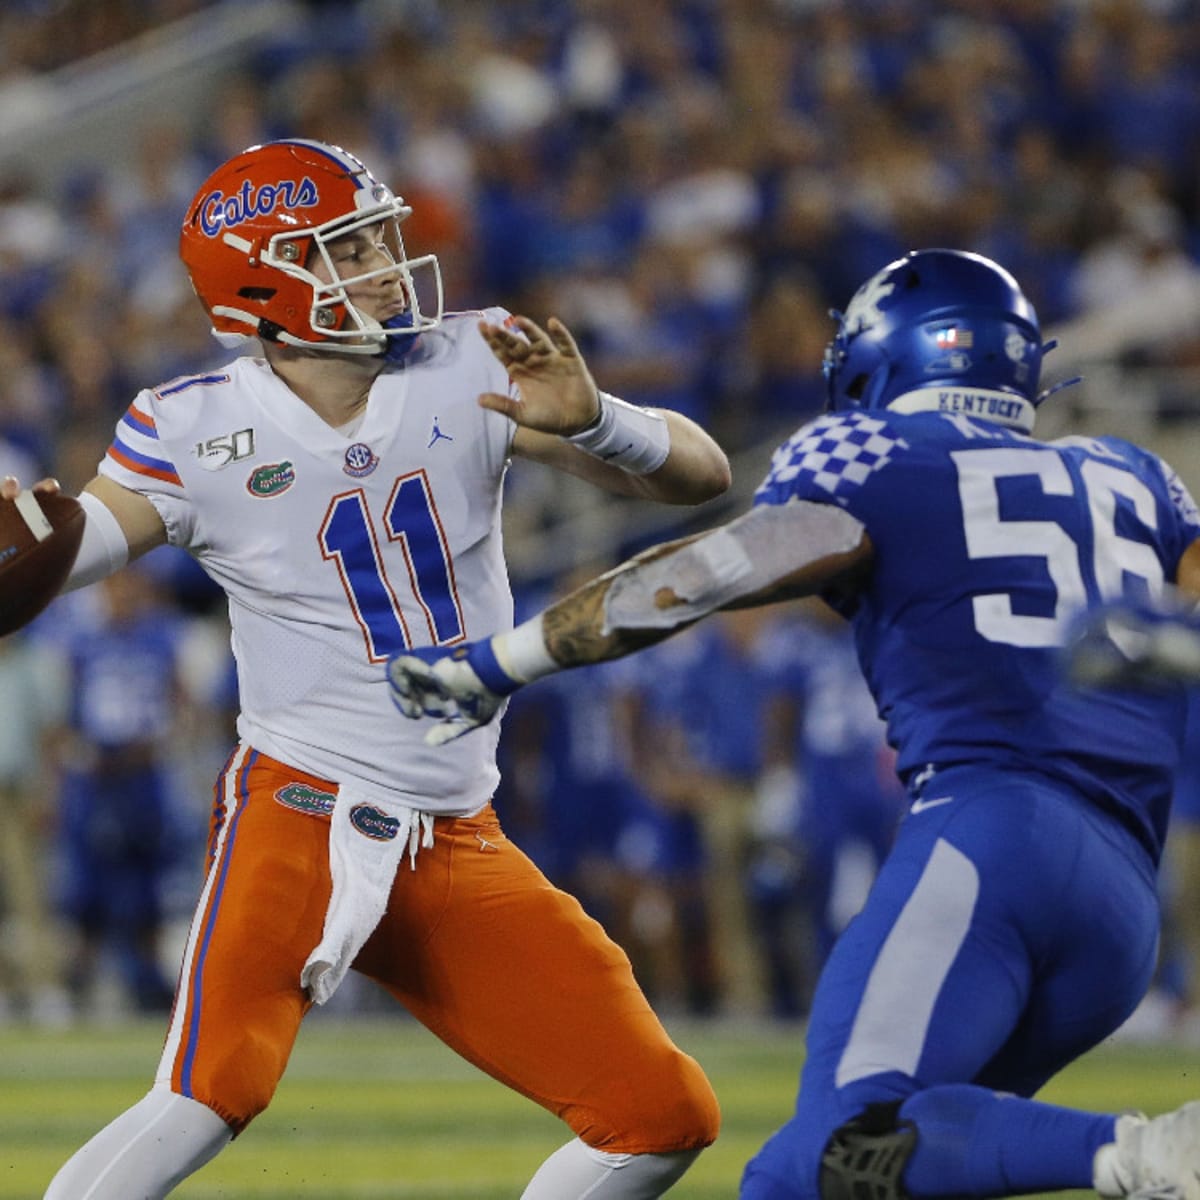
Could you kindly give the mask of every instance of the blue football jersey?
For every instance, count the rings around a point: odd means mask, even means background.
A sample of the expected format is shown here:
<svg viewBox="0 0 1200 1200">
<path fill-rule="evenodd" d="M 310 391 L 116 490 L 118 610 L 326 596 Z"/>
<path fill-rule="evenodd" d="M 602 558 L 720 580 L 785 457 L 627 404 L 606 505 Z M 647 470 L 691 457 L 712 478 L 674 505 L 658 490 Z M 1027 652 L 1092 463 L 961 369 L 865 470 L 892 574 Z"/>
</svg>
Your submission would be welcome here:
<svg viewBox="0 0 1200 1200">
<path fill-rule="evenodd" d="M 110 751 L 141 742 L 162 740 L 168 733 L 175 718 L 175 692 L 180 651 L 180 629 L 175 622 L 157 610 L 128 623 L 79 630 L 67 645 L 72 677 L 70 725 L 86 740 Z"/>
<path fill-rule="evenodd" d="M 1180 556 L 1200 532 L 1200 515 L 1182 482 L 1156 455 L 1116 438 L 1068 438 L 1049 443 L 961 414 L 864 412 L 827 414 L 799 430 L 778 449 L 754 503 L 782 505 L 794 499 L 839 505 L 863 523 L 875 550 L 871 578 L 842 606 L 853 621 L 860 662 L 898 754 L 898 769 L 906 780 L 927 766 L 981 763 L 1042 772 L 1068 781 L 1091 801 L 1115 812 L 1157 857 L 1161 848 L 1184 720 L 1184 695 L 1077 690 L 1065 680 L 1058 652 L 1072 614 L 1086 604 L 1132 592 L 1153 595 L 1174 578 Z"/>
</svg>

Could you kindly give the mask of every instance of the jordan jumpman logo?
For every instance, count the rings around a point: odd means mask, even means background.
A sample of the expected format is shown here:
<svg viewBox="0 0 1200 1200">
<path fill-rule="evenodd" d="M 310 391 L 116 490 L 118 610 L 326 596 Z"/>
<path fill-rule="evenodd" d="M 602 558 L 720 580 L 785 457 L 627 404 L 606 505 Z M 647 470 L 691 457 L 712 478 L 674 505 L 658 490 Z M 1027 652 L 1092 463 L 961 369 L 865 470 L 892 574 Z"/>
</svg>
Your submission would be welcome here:
<svg viewBox="0 0 1200 1200">
<path fill-rule="evenodd" d="M 431 438 L 426 448 L 432 447 L 438 440 L 454 441 L 453 437 L 442 432 L 438 424 L 437 419 L 435 415 L 433 422 Z"/>
</svg>

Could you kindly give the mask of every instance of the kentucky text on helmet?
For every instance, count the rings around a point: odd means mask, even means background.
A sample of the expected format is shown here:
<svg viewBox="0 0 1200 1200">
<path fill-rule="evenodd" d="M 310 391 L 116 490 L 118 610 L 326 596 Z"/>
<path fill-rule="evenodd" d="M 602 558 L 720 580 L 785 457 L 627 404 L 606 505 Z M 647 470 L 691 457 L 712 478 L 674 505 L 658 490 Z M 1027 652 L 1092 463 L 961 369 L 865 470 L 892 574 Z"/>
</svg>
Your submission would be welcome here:
<svg viewBox="0 0 1200 1200">
<path fill-rule="evenodd" d="M 267 184 L 256 190 L 250 180 L 244 181 L 239 191 L 226 197 L 219 189 L 205 197 L 200 210 L 200 222 L 204 233 L 210 237 L 216 237 L 223 227 L 229 228 L 255 217 L 267 215 L 280 206 L 286 209 L 317 206 L 319 199 L 318 189 L 311 179 L 306 176 L 298 181 L 286 179 L 273 184 Z"/>
<path fill-rule="evenodd" d="M 962 391 L 941 390 L 938 397 L 940 411 L 961 412 L 974 415 L 1007 418 L 1016 418 L 1026 406 L 1026 402 L 1018 399 L 1006 399 L 993 394 Z"/>
</svg>

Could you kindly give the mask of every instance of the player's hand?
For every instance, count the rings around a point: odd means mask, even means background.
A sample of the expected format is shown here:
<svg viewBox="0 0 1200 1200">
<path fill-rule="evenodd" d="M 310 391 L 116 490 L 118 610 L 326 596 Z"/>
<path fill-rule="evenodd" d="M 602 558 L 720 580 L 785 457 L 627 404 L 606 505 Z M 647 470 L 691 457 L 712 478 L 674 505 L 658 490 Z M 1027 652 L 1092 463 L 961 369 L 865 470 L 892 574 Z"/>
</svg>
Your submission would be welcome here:
<svg viewBox="0 0 1200 1200">
<path fill-rule="evenodd" d="M 1068 639 L 1065 650 L 1069 677 L 1082 686 L 1151 688 L 1178 683 L 1192 684 L 1200 682 L 1200 617 L 1176 608 L 1153 608 L 1148 605 L 1123 602 L 1106 605 L 1083 615 Z"/>
<path fill-rule="evenodd" d="M 13 476 L 5 476 L 0 482 L 0 498 L 11 500 L 16 498 L 22 489 L 21 483 Z M 30 490 L 38 494 L 56 494 L 61 490 L 59 482 L 52 478 L 45 478 L 33 484 Z"/>
<path fill-rule="evenodd" d="M 479 643 L 474 643 L 448 650 L 437 647 L 414 648 L 393 656 L 388 663 L 387 672 L 391 697 L 397 708 L 408 718 L 434 717 L 440 719 L 425 735 L 424 742 L 436 746 L 457 738 L 491 721 L 502 705 L 504 697 L 491 690 L 480 679 L 470 660 Z"/>
<path fill-rule="evenodd" d="M 478 398 L 481 406 L 503 413 L 524 427 L 562 436 L 574 435 L 593 423 L 599 415 L 599 403 L 596 385 L 569 330 L 558 318 L 550 318 L 545 330 L 527 317 L 514 316 L 511 321 L 524 337 L 507 326 L 480 322 L 479 331 L 518 388 L 520 400 L 496 393 L 485 393 Z"/>
</svg>

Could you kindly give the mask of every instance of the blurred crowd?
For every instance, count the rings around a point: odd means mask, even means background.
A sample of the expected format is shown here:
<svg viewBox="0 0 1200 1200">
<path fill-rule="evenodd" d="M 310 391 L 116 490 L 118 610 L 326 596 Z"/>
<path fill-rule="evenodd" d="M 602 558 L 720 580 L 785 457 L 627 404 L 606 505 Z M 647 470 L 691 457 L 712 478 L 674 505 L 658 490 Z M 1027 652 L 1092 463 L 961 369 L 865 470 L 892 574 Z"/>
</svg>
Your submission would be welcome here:
<svg viewBox="0 0 1200 1200">
<path fill-rule="evenodd" d="M 1013 269 L 1051 330 L 1063 330 L 1064 368 L 1085 360 L 1174 368 L 1200 368 L 1200 4 L 1189 0 L 557 0 L 366 0 L 302 4 L 197 113 L 163 111 L 134 131 L 112 166 L 70 170 L 52 186 L 14 158 L 0 169 L 0 468 L 28 479 L 51 470 L 72 491 L 89 478 L 136 390 L 222 361 L 175 255 L 185 205 L 211 168 L 248 145 L 286 135 L 328 140 L 354 151 L 414 206 L 404 230 L 409 252 L 439 255 L 450 309 L 499 304 L 539 319 L 557 313 L 576 332 L 602 385 L 634 402 L 678 408 L 704 423 L 732 453 L 766 444 L 820 409 L 828 309 L 843 306 L 860 280 L 911 247 L 942 244 L 984 252 Z M 750 1011 L 802 1017 L 813 972 L 869 876 L 904 805 L 843 630 L 815 609 L 727 619 L 620 666 L 564 675 L 519 697 L 508 719 L 501 810 L 512 834 L 619 935 L 655 1000 L 695 1012 Z M 161 1005 L 164 985 L 149 964 L 198 863 L 207 801 L 200 779 L 228 733 L 232 694 L 214 589 L 166 551 L 139 572 L 142 611 L 113 616 L 123 600 L 97 587 L 27 637 L 0 643 L 0 670 L 71 682 L 47 689 L 39 753 L 0 762 L 8 809 L 0 954 L 0 993 L 32 1013 L 35 992 L 48 1013 L 84 1010 L 105 945 L 129 1005 Z M 0 13 L 0 106 L 63 78 L 91 56 L 222 5 L 196 0 L 11 0 Z M 78 862 L 132 824 L 144 843 L 117 849 L 134 860 L 153 844 L 165 875 L 137 880 L 98 916 Z M 539 476 L 513 472 L 510 523 L 532 535 L 564 502 Z M 121 772 L 138 779 L 142 819 L 91 827 Z M 565 583 L 534 556 L 513 559 L 523 608 Z M 139 689 L 179 720 L 105 723 L 98 712 L 122 714 L 121 687 Z M 49 920 L 68 921 L 82 950 L 56 966 L 34 951 Z M 133 661 L 177 681 L 171 694 L 134 682 Z M 26 868 L 50 854 L 45 890 Z"/>
</svg>

